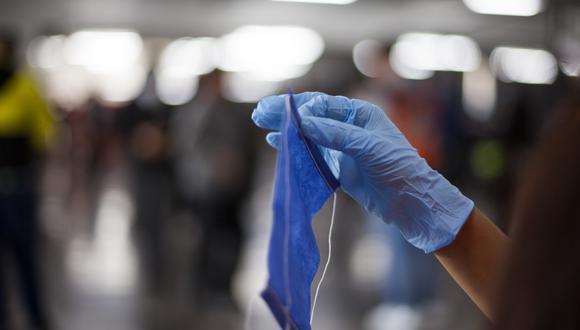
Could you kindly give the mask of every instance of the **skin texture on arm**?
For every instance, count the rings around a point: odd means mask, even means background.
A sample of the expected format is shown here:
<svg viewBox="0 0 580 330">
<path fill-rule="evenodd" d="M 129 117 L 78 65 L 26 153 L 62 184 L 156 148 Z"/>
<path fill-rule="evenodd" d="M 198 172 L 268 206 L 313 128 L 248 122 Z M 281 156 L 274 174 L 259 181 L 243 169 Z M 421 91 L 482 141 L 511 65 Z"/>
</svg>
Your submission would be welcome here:
<svg viewBox="0 0 580 330">
<path fill-rule="evenodd" d="M 435 252 L 435 256 L 454 279 L 488 318 L 494 323 L 493 303 L 499 280 L 509 246 L 509 238 L 498 228 L 479 209 L 475 208 L 452 244 Z"/>
</svg>

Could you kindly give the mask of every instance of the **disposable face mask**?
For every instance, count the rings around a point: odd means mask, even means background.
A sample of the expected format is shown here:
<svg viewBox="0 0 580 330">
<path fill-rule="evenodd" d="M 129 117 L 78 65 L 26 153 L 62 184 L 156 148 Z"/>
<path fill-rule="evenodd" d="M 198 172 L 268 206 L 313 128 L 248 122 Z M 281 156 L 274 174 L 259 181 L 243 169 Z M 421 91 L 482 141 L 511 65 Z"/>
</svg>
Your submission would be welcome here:
<svg viewBox="0 0 580 330">
<path fill-rule="evenodd" d="M 303 330 L 311 328 L 311 285 L 319 265 L 320 257 L 311 223 L 315 215 L 339 186 L 339 182 L 335 178 L 325 162 L 317 147 L 302 134 L 300 128 L 300 117 L 293 100 L 292 92 L 286 98 L 286 109 L 283 119 L 276 172 L 274 198 L 274 221 L 270 240 L 268 260 L 269 279 L 267 288 L 263 291 L 262 295 L 282 329 Z"/>
</svg>

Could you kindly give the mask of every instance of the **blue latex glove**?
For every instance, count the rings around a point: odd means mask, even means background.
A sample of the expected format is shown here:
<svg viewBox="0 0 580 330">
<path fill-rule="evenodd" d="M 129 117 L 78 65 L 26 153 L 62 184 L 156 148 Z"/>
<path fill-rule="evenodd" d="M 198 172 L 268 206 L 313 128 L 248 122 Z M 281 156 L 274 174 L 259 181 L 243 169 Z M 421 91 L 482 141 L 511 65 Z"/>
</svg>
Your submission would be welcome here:
<svg viewBox="0 0 580 330">
<path fill-rule="evenodd" d="M 302 127 L 304 134 L 320 147 L 325 160 L 342 185 L 343 189 L 368 211 L 376 215 L 388 223 L 392 223 L 398 227 L 405 238 L 412 244 L 428 253 L 449 245 L 454 239 L 474 207 L 474 203 L 427 164 L 380 108 L 368 102 L 339 96 L 331 96 L 321 93 L 312 92 L 294 95 L 302 120 Z M 279 130 L 284 109 L 284 95 L 267 97 L 261 100 L 252 114 L 252 118 L 257 125 L 265 129 Z M 276 147 L 279 139 L 279 133 L 275 132 L 267 135 L 267 142 Z"/>
</svg>

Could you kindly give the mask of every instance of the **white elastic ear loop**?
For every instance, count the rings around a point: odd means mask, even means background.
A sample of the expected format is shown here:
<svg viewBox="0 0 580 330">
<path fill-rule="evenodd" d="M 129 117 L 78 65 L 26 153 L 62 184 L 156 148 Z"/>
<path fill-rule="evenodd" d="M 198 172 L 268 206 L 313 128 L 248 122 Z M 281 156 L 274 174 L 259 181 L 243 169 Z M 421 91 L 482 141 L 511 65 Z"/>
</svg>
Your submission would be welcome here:
<svg viewBox="0 0 580 330">
<path fill-rule="evenodd" d="M 319 293 L 319 291 L 324 280 L 328 267 L 330 263 L 332 252 L 332 235 L 334 223 L 335 215 L 337 200 L 337 194 L 336 191 L 333 195 L 333 203 L 332 212 L 329 230 L 328 239 L 328 256 L 320 279 L 317 286 L 314 297 L 312 309 L 311 314 L 310 323 L 311 327 L 313 323 L 314 314 Z"/>
<path fill-rule="evenodd" d="M 244 329 L 247 330 L 251 330 L 251 317 L 253 314 L 255 305 L 259 296 L 255 295 L 251 299 L 248 305 L 246 312 L 244 324 Z"/>
</svg>

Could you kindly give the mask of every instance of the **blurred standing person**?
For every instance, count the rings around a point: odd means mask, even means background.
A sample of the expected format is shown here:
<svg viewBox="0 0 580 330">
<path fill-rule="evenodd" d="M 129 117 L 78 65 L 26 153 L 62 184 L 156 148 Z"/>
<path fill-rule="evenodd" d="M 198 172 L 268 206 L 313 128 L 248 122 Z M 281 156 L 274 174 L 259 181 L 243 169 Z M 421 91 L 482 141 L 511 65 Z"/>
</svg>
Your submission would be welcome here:
<svg viewBox="0 0 580 330">
<path fill-rule="evenodd" d="M 166 275 L 164 271 L 166 269 L 165 256 L 167 244 L 165 239 L 167 224 L 171 211 L 173 188 L 171 169 L 168 153 L 168 121 L 170 112 L 167 106 L 163 105 L 157 97 L 154 90 L 155 82 L 153 75 L 149 75 L 144 91 L 135 101 L 119 112 L 120 127 L 125 136 L 131 170 L 131 187 L 136 209 L 135 235 L 141 256 L 147 289 L 155 296 L 161 296 L 164 292 L 166 281 Z"/>
<path fill-rule="evenodd" d="M 420 325 L 425 307 L 434 302 L 436 281 L 432 274 L 436 272 L 436 263 L 432 256 L 426 255 L 404 240 L 396 228 L 386 227 L 372 215 L 367 223 L 372 233 L 383 235 L 385 244 L 392 253 L 392 259 L 386 275 L 381 303 L 369 313 L 365 323 L 366 330 L 417 329 Z M 420 89 L 399 78 L 390 67 L 388 58 L 391 47 L 381 47 L 368 63 L 374 78 L 367 79 L 354 93 L 357 98 L 369 100 L 380 106 L 405 136 L 410 143 L 427 162 L 435 169 L 441 170 L 441 137 L 438 100 L 433 97 L 430 89 Z"/>
<path fill-rule="evenodd" d="M 191 209 L 201 228 L 199 248 L 196 254 L 195 267 L 196 279 L 195 288 L 198 300 L 203 307 L 218 308 L 231 303 L 230 290 L 230 283 L 237 264 L 242 241 L 241 212 L 252 181 L 254 165 L 254 129 L 248 119 L 250 109 L 224 100 L 220 94 L 222 73 L 217 71 L 201 78 L 198 95 L 194 101 L 176 110 L 171 126 L 178 190 Z"/>
<path fill-rule="evenodd" d="M 6 275 L 7 262 L 12 261 L 17 273 L 22 300 L 32 326 L 36 329 L 48 329 L 47 317 L 42 303 L 41 288 L 39 284 L 38 255 L 37 186 L 40 156 L 47 150 L 54 127 L 53 120 L 43 99 L 30 73 L 18 70 L 16 60 L 16 42 L 10 34 L 0 35 L 0 259 L 1 264 L 0 275 Z M 9 329 L 7 313 L 6 281 L 1 277 L 0 282 L 0 329 Z"/>
</svg>

